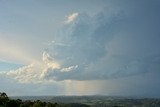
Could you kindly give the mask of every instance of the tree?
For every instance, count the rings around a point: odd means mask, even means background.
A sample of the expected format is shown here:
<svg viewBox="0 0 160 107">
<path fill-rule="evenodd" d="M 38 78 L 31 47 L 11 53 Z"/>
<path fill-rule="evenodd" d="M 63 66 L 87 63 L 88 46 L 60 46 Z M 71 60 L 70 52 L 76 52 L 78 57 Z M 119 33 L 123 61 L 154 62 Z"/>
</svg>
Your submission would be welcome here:
<svg viewBox="0 0 160 107">
<path fill-rule="evenodd" d="M 45 107 L 54 107 L 56 106 L 52 103 L 48 102 Z"/>
<path fill-rule="evenodd" d="M 2 94 L 0 91 L 0 105 L 5 106 L 6 104 L 9 100 L 9 99 L 6 93 L 3 92 Z"/>
<path fill-rule="evenodd" d="M 10 100 L 6 103 L 6 107 L 19 107 L 19 105 L 16 100 Z"/>
<path fill-rule="evenodd" d="M 7 97 L 8 98 L 7 94 L 3 92 L 4 93 L 0 93 L 0 97 Z"/>
<path fill-rule="evenodd" d="M 39 100 L 38 99 L 35 103 L 34 101 L 33 107 L 43 107 L 43 103 Z"/>
</svg>

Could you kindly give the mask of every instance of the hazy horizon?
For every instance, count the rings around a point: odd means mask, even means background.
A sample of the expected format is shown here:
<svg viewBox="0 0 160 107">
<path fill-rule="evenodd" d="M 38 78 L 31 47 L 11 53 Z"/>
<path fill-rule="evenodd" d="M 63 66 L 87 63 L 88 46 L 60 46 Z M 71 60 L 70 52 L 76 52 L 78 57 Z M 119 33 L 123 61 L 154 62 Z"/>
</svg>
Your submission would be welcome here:
<svg viewBox="0 0 160 107">
<path fill-rule="evenodd" d="M 75 96 L 92 95 L 119 96 L 129 96 L 157 98 L 160 98 L 160 35 L 160 0 L 83 0 L 79 1 L 71 0 L 22 0 L 0 0 L 0 92 L 5 92 L 9 96 L 36 96 L 51 95 L 55 96 L 64 95 L 77 95 Z"/>
</svg>

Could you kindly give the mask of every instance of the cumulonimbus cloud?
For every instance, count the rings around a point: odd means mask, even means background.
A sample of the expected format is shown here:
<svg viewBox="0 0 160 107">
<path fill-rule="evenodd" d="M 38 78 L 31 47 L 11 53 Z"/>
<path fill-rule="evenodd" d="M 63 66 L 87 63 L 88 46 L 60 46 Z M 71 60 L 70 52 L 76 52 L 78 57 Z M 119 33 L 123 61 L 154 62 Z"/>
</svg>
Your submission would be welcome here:
<svg viewBox="0 0 160 107">
<path fill-rule="evenodd" d="M 142 73 L 151 71 L 152 66 L 158 63 L 154 60 L 159 58 L 160 52 L 157 48 L 159 44 L 158 40 L 160 39 L 158 35 L 158 30 L 156 31 L 157 35 L 155 33 L 150 27 L 146 26 L 142 23 L 148 23 L 147 21 L 143 20 L 144 16 L 134 16 L 140 13 L 135 13 L 131 14 L 124 11 L 114 10 L 108 10 L 108 12 L 105 10 L 92 17 L 84 13 L 80 13 L 74 21 L 70 24 L 66 25 L 62 28 L 62 32 L 59 36 L 57 41 L 48 48 L 48 52 L 56 61 L 60 63 L 61 68 L 72 68 L 73 66 L 72 72 L 63 72 L 59 69 L 53 70 L 48 70 L 47 74 L 46 79 L 50 79 L 61 80 L 71 79 L 76 80 L 84 80 L 109 79 L 122 77 L 140 74 Z M 155 22 L 149 18 L 148 20 Z M 150 33 L 148 33 L 148 29 L 150 29 Z"/>
<path fill-rule="evenodd" d="M 160 41 L 159 31 L 149 26 L 146 26 L 146 24 L 151 22 L 156 23 L 156 18 L 154 21 L 152 17 L 144 17 L 139 13 L 135 13 L 131 14 L 127 11 L 123 10 L 122 11 L 116 10 L 112 10 L 102 11 L 93 16 L 89 16 L 88 14 L 84 13 L 79 13 L 73 14 L 69 16 L 67 24 L 62 27 L 61 31 L 56 38 L 44 52 L 42 60 L 43 59 L 41 63 L 36 63 L 20 68 L 15 71 L 11 71 L 6 74 L 20 81 L 27 82 L 33 81 L 35 82 L 50 81 L 73 80 L 100 80 L 116 78 L 140 74 L 146 72 L 151 72 L 154 65 L 159 66 L 160 58 L 160 49 L 156 46 L 160 46 L 159 39 Z M 143 11 L 147 11 L 147 9 L 143 9 Z M 150 19 L 150 22 L 146 21 Z M 152 13 L 152 15 L 157 15 Z"/>
</svg>

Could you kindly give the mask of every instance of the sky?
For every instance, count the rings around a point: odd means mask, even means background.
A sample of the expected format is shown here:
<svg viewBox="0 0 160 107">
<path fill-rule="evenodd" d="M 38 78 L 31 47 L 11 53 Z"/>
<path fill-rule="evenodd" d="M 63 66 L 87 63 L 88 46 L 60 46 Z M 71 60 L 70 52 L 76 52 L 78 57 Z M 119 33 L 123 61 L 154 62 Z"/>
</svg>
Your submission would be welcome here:
<svg viewBox="0 0 160 107">
<path fill-rule="evenodd" d="M 159 90 L 160 90 L 160 38 L 160 1 L 158 0 L 83 0 L 79 1 L 71 0 L 13 0 L 0 0 L 0 91 L 5 92 L 10 96 L 30 96 L 53 95 L 98 95 L 121 96 L 146 97 L 160 98 Z"/>
</svg>

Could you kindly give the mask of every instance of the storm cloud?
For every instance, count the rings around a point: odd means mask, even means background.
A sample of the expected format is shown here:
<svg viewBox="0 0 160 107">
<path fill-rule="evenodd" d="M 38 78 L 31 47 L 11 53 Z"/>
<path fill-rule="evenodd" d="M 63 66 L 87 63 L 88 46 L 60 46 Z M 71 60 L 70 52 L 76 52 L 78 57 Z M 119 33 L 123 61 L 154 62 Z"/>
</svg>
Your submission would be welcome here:
<svg viewBox="0 0 160 107">
<path fill-rule="evenodd" d="M 130 76 L 148 72 L 152 72 L 152 66 L 156 65 L 159 66 L 160 56 L 160 50 L 158 46 L 160 46 L 159 40 L 160 40 L 159 32 L 158 28 L 160 28 L 159 21 L 160 16 L 156 11 L 159 7 L 154 3 L 155 7 L 148 8 L 147 5 L 142 7 L 138 3 L 138 9 L 133 10 L 132 11 L 133 7 L 129 8 L 132 10 L 106 8 L 102 11 L 93 16 L 91 16 L 86 13 L 79 13 L 75 20 L 68 24 L 64 25 L 62 29 L 50 46 L 46 50 L 47 53 L 50 54 L 54 61 L 60 64 L 61 68 L 57 69 L 48 69 L 45 78 L 47 79 L 64 80 L 68 79 L 75 80 L 102 80 Z M 69 72 L 60 72 L 64 69 L 74 68 L 67 71 Z"/>
<path fill-rule="evenodd" d="M 10 76 L 21 82 L 36 82 L 51 81 L 74 80 L 104 80 L 116 78 L 120 78 L 134 75 L 138 75 L 143 73 L 152 72 L 153 68 L 157 68 L 159 71 L 160 61 L 160 35 L 160 20 L 159 22 L 160 17 L 159 12 L 160 7 L 158 4 L 158 0 L 151 4 L 148 0 L 144 5 L 143 2 L 132 1 L 131 3 L 126 2 L 122 7 L 120 2 L 118 6 L 113 6 L 114 8 L 109 7 L 105 8 L 99 12 L 94 15 L 90 15 L 84 12 L 80 13 L 77 12 L 69 14 L 63 22 L 64 22 L 60 29 L 54 37 L 51 43 L 49 43 L 43 53 L 41 62 L 36 62 L 32 64 L 3 74 Z"/>
</svg>

